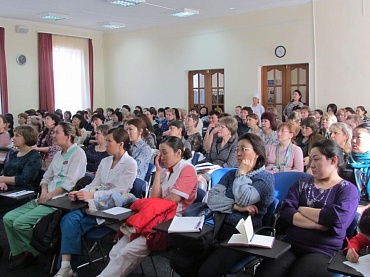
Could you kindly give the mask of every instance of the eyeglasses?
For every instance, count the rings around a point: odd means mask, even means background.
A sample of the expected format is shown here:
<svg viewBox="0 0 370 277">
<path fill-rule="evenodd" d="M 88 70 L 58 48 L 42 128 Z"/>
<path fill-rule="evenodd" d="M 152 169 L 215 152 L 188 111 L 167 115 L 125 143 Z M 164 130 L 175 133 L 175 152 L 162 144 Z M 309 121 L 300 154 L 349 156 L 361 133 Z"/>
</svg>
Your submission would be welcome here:
<svg viewBox="0 0 370 277">
<path fill-rule="evenodd" d="M 234 148 L 235 153 L 236 152 L 246 152 L 248 150 L 252 150 L 254 149 L 247 147 L 243 147 L 241 146 L 239 147 L 240 146 Z"/>
</svg>

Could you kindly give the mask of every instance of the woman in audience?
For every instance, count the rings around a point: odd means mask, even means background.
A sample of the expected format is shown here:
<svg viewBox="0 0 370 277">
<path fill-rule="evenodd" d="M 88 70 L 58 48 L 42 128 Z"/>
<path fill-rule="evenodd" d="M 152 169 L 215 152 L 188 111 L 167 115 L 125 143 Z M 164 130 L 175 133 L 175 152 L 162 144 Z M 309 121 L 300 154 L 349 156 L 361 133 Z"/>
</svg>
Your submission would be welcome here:
<svg viewBox="0 0 370 277">
<path fill-rule="evenodd" d="M 330 127 L 332 124 L 337 122 L 337 119 L 335 115 L 328 113 L 324 113 L 321 120 L 321 127 L 320 134 L 324 136 L 326 140 L 327 139 L 330 139 Z"/>
<path fill-rule="evenodd" d="M 21 268 L 35 264 L 36 260 L 35 257 L 39 254 L 29 243 L 32 237 L 33 227 L 39 218 L 51 213 L 55 210 L 40 204 L 49 200 L 55 197 L 63 195 L 70 191 L 80 178 L 85 175 L 86 161 L 86 157 L 84 151 L 74 143 L 74 139 L 78 131 L 71 123 L 61 122 L 55 129 L 54 141 L 61 149 L 55 155 L 40 184 L 41 189 L 41 193 L 38 199 L 30 201 L 22 206 L 15 209 L 9 212 L 3 217 L 3 221 L 11 252 L 13 256 L 20 255 L 18 259 L 11 263 L 8 267 L 12 270 Z"/>
<path fill-rule="evenodd" d="M 14 118 L 12 114 L 10 113 L 6 113 L 4 116 L 6 120 L 5 129 L 9 134 L 12 139 L 14 135 Z"/>
<path fill-rule="evenodd" d="M 144 180 L 145 178 L 152 155 L 152 151 L 150 146 L 141 138 L 149 136 L 146 126 L 145 122 L 140 118 L 134 118 L 127 122 L 128 127 L 127 130 L 131 144 L 131 156 L 136 160 L 137 164 L 137 178 Z"/>
<path fill-rule="evenodd" d="M 299 136 L 301 132 L 301 116 L 299 112 L 295 111 L 294 110 L 288 118 L 287 122 L 293 125 L 295 129 L 294 135 L 292 141 L 295 142 L 298 135 Z"/>
<path fill-rule="evenodd" d="M 368 121 L 368 117 L 366 116 L 367 112 L 365 108 L 363 107 L 365 106 L 358 106 L 356 109 L 356 114 L 360 117 L 363 122 Z"/>
<path fill-rule="evenodd" d="M 199 120 L 198 116 L 197 116 L 193 114 L 188 114 L 186 118 L 185 122 L 187 129 L 187 140 L 191 145 L 191 149 L 189 149 L 198 153 L 200 149 L 202 144 L 202 139 L 201 135 L 198 130 L 197 127 Z"/>
<path fill-rule="evenodd" d="M 288 103 L 285 107 L 283 111 L 283 116 L 285 121 L 287 121 L 289 117 L 292 113 L 295 107 L 296 108 L 301 108 L 304 104 L 301 102 L 302 94 L 299 90 L 294 90 L 292 96 L 292 101 Z"/>
<path fill-rule="evenodd" d="M 88 185 L 84 188 L 78 191 L 69 192 L 69 198 L 73 201 L 79 200 L 83 201 L 87 201 L 91 199 L 96 199 L 116 193 L 128 193 L 131 189 L 137 173 L 137 166 L 135 160 L 128 154 L 129 144 L 129 134 L 122 128 L 115 128 L 108 131 L 107 139 L 107 151 L 110 156 L 103 159 L 100 164 L 96 175 L 92 183 Z M 72 255 L 81 255 L 81 246 L 82 236 L 88 231 L 97 225 L 96 219 L 92 217 L 88 217 L 85 213 L 80 210 L 76 210 L 67 214 L 62 218 L 60 226 L 62 234 L 61 249 L 60 253 L 62 262 L 61 267 L 55 277 L 75 276 L 71 264 Z M 121 276 L 119 274 L 111 276 Z"/>
<path fill-rule="evenodd" d="M 76 144 L 79 145 L 83 145 L 83 144 L 86 139 L 88 134 L 84 127 L 86 123 L 84 117 L 80 114 L 74 114 L 72 118 L 72 123 L 75 127 L 79 129 L 81 135 L 80 136 L 76 136 L 75 141 Z"/>
<path fill-rule="evenodd" d="M 35 183 L 40 173 L 42 162 L 39 152 L 31 148 L 37 143 L 38 132 L 30 126 L 26 125 L 22 125 L 15 128 L 14 133 L 14 146 L 19 150 L 17 151 L 10 150 L 7 161 L 2 172 L 2 176 L 0 176 L 0 190 L 11 190 L 15 189 L 19 190 L 28 189 L 34 189 Z M 2 198 L 0 204 L 0 212 L 8 211 L 27 202 L 27 197 L 23 200 L 17 200 L 10 198 Z"/>
<path fill-rule="evenodd" d="M 183 145 L 184 143 L 185 148 L 188 148 L 191 152 L 191 145 L 189 141 L 185 140 L 184 136 L 185 134 L 185 127 L 183 123 L 179 120 L 175 120 L 173 121 L 172 121 L 168 124 L 169 128 L 169 133 L 168 131 L 169 136 L 174 136 L 179 138 L 182 139 Z"/>
<path fill-rule="evenodd" d="M 237 132 L 239 137 L 248 132 L 249 130 L 249 128 L 247 122 L 248 115 L 253 113 L 254 112 L 249 112 L 250 109 L 251 111 L 250 107 L 243 107 L 240 112 L 240 122 L 238 122 L 238 130 Z"/>
<path fill-rule="evenodd" d="M 156 171 L 151 193 L 151 197 L 166 199 L 177 203 L 177 213 L 180 214 L 195 200 L 197 185 L 196 174 L 193 166 L 187 164 L 184 160 L 188 159 L 192 156 L 190 150 L 185 148 L 180 138 L 169 136 L 164 139 L 159 146 L 160 153 L 155 159 Z M 100 273 L 99 277 L 126 276 L 140 264 L 141 262 L 150 252 L 147 248 L 146 237 L 140 236 L 130 242 L 130 236 L 124 235 L 113 247 L 109 254 L 110 260 L 106 268 Z"/>
<path fill-rule="evenodd" d="M 204 136 L 203 143 L 204 148 L 207 153 L 210 151 L 213 139 L 216 134 L 217 134 L 219 126 L 219 112 L 215 111 L 211 111 L 209 114 L 208 119 L 209 117 L 209 123 L 206 131 Z"/>
<path fill-rule="evenodd" d="M 31 115 L 33 116 L 29 116 L 29 122 L 28 124 L 36 130 L 39 134 L 41 133 L 43 128 L 42 125 L 43 127 L 43 122 L 41 117 L 36 115 Z"/>
<path fill-rule="evenodd" d="M 266 169 L 273 173 L 288 171 L 295 171 L 302 172 L 304 171 L 303 154 L 301 148 L 292 143 L 292 139 L 294 135 L 294 126 L 289 123 L 283 123 L 278 126 L 278 132 L 277 130 L 278 138 L 278 144 L 271 145 L 267 150 L 267 164 Z"/>
<path fill-rule="evenodd" d="M 143 135 L 142 138 L 146 144 L 148 144 L 151 149 L 157 149 L 157 145 L 158 139 L 157 135 L 154 132 L 154 130 L 149 118 L 144 114 L 139 114 L 138 118 L 142 119 L 144 122 L 146 127 L 146 131 Z M 161 139 L 161 134 L 159 129 L 159 139 Z"/>
<path fill-rule="evenodd" d="M 347 161 L 347 156 L 351 151 L 352 130 L 351 129 L 348 124 L 341 122 L 336 122 L 338 123 L 333 123 L 330 127 L 331 140 L 335 141 L 342 149 L 344 156 L 345 161 Z"/>
<path fill-rule="evenodd" d="M 54 138 L 56 130 L 56 128 L 60 121 L 60 117 L 58 115 L 54 114 L 47 114 L 45 120 L 45 129 L 41 135 L 40 135 L 38 140 L 37 145 L 34 149 L 40 152 L 43 160 L 43 169 L 47 169 L 56 153 L 61 150 L 60 146 L 54 143 Z"/>
<path fill-rule="evenodd" d="M 353 130 L 359 125 L 363 122 L 362 121 L 361 119 L 358 115 L 352 114 L 346 117 L 345 123 L 347 123 L 351 128 Z"/>
<path fill-rule="evenodd" d="M 11 140 L 10 135 L 5 129 L 5 128 L 7 121 L 5 117 L 6 116 L 0 115 L 0 147 L 5 148 L 9 148 L 10 150 L 11 144 Z M 0 151 L 0 170 L 3 168 L 6 157 L 9 150 Z"/>
<path fill-rule="evenodd" d="M 113 125 L 112 123 L 112 128 L 116 128 L 123 125 L 123 120 L 122 122 L 123 118 L 122 113 L 118 111 L 119 112 L 114 112 L 112 115 L 112 119 Z"/>
<path fill-rule="evenodd" d="M 218 165 L 222 167 L 237 167 L 237 162 L 235 148 L 238 142 L 236 137 L 237 127 L 237 123 L 236 119 L 230 116 L 226 116 L 219 119 L 219 126 L 217 129 L 217 136 L 214 136 L 207 159 L 207 161 L 213 164 Z"/>
<path fill-rule="evenodd" d="M 291 249 L 276 260 L 265 259 L 257 269 L 256 277 L 313 277 L 328 277 L 333 275 L 327 269 L 328 262 L 341 248 L 346 234 L 346 230 L 353 220 L 356 211 L 358 200 L 358 193 L 353 184 L 341 178 L 338 174 L 338 169 L 344 165 L 342 151 L 338 144 L 330 140 L 321 140 L 314 144 L 310 154 L 311 166 L 313 177 L 303 178 L 290 188 L 280 210 L 280 219 L 286 222 L 289 226 L 285 241 L 291 244 Z"/>
<path fill-rule="evenodd" d="M 106 141 L 106 137 L 110 128 L 108 125 L 100 125 L 96 127 L 96 133 L 95 138 L 96 144 L 90 144 L 86 150 L 85 151 L 86 156 L 87 160 L 86 170 L 89 172 L 94 173 L 96 172 L 100 163 L 104 158 L 108 157 Z"/>
<path fill-rule="evenodd" d="M 248 133 L 252 133 L 254 134 L 261 135 L 262 131 L 260 127 L 259 126 L 259 116 L 253 113 L 252 114 L 248 114 L 247 119 L 247 124 L 249 128 Z"/>
<path fill-rule="evenodd" d="M 307 166 L 308 162 L 308 157 L 314 143 L 319 140 L 325 139 L 323 136 L 318 133 L 319 129 L 319 125 L 315 118 L 311 117 L 310 117 L 303 119 L 301 124 L 302 126 L 301 132 L 301 136 L 298 136 L 296 140 L 298 146 L 302 149 L 303 155 L 306 159 L 305 163 Z"/>
<path fill-rule="evenodd" d="M 352 151 L 350 154 L 348 162 L 350 167 L 353 168 L 354 173 L 354 177 L 360 196 L 360 204 L 370 204 L 370 123 L 365 122 L 359 125 L 353 130 L 352 145 Z"/>
<path fill-rule="evenodd" d="M 332 103 L 328 105 L 327 108 L 327 113 L 328 113 L 335 116 L 337 112 L 337 105 L 333 103 Z"/>
<path fill-rule="evenodd" d="M 218 184 L 209 191 L 208 201 L 208 205 L 211 210 L 226 213 L 224 222 L 219 232 L 218 239 L 221 242 L 229 239 L 233 234 L 238 232 L 235 227 L 241 218 L 245 219 L 250 215 L 252 218 L 253 226 L 257 228 L 262 226 L 262 218 L 266 213 L 268 206 L 272 203 L 274 195 L 274 178 L 269 172 L 265 170 L 266 154 L 264 143 L 258 135 L 250 134 L 244 134 L 239 140 L 236 149 L 237 155 L 238 169 L 228 171 L 221 179 Z M 210 254 L 200 267 L 198 276 L 210 277 L 223 276 L 227 273 L 231 266 L 245 257 L 245 253 L 236 251 L 232 249 L 224 247 L 217 247 Z"/>
<path fill-rule="evenodd" d="M 70 111 L 65 111 L 64 114 L 64 120 L 63 118 L 64 122 L 68 122 L 71 123 L 72 119 L 72 115 Z"/>
<path fill-rule="evenodd" d="M 341 109 L 338 109 L 337 114 L 336 112 L 337 121 L 340 122 L 345 122 L 346 118 L 345 112 L 347 111 L 343 108 L 339 108 Z"/>
<path fill-rule="evenodd" d="M 264 112 L 261 116 L 261 127 L 262 131 L 258 134 L 262 139 L 264 141 L 265 145 L 266 148 L 274 144 L 278 143 L 277 133 L 276 131 L 277 127 L 277 123 L 276 118 L 273 113 L 269 112 Z"/>
</svg>

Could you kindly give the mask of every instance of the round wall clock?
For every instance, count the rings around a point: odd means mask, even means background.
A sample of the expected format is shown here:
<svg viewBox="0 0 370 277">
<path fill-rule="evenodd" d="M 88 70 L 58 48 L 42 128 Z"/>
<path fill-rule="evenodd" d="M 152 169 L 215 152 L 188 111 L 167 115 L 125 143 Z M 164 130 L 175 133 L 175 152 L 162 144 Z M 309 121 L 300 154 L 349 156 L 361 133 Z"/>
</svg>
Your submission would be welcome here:
<svg viewBox="0 0 370 277">
<path fill-rule="evenodd" d="M 26 64 L 26 56 L 22 54 L 21 54 L 17 56 L 16 59 L 16 60 L 19 65 L 23 65 Z"/>
<path fill-rule="evenodd" d="M 276 57 L 281 58 L 285 56 L 286 54 L 286 49 L 285 47 L 280 45 L 281 46 L 277 46 L 275 49 L 275 53 Z"/>
</svg>

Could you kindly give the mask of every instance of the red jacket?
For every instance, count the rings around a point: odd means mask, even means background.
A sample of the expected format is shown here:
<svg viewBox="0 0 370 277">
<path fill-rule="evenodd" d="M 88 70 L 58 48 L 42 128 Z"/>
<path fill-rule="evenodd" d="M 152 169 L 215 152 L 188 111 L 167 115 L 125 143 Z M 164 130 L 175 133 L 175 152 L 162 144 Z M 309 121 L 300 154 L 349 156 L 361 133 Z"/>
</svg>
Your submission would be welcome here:
<svg viewBox="0 0 370 277">
<path fill-rule="evenodd" d="M 358 254 L 362 248 L 363 249 L 367 247 L 368 245 L 370 248 L 370 241 L 364 236 L 361 233 L 351 238 L 350 241 L 351 246 L 355 249 Z M 348 246 L 347 247 L 348 249 Z"/>
<path fill-rule="evenodd" d="M 165 221 L 172 219 L 176 214 L 177 204 L 172 201 L 159 198 L 145 198 L 136 200 L 131 206 L 131 209 L 139 212 L 127 218 L 126 225 L 135 228 L 136 232 L 130 236 L 131 241 L 140 236 L 146 237 L 153 232 L 152 228 L 157 225 Z"/>
</svg>

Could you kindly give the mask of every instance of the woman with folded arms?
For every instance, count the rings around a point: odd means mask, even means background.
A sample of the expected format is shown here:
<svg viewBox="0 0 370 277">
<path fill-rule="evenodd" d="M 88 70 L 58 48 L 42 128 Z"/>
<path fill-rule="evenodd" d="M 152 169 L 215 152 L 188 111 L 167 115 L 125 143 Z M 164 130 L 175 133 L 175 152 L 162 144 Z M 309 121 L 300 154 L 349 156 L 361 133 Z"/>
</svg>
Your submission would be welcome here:
<svg viewBox="0 0 370 277">
<path fill-rule="evenodd" d="M 116 193 L 127 193 L 131 189 L 137 173 L 137 166 L 135 160 L 128 154 L 129 144 L 129 134 L 122 128 L 114 128 L 109 131 L 106 138 L 107 144 L 107 151 L 110 156 L 102 160 L 98 168 L 97 174 L 91 184 L 80 190 L 69 193 L 69 198 L 73 201 L 79 200 L 86 201 L 90 199 L 96 199 Z M 81 255 L 81 248 L 82 236 L 88 231 L 97 225 L 96 219 L 88 216 L 80 210 L 76 210 L 67 214 L 62 218 L 60 226 L 62 234 L 61 249 L 60 253 L 62 262 L 61 267 L 55 277 L 75 276 L 75 268 L 72 269 L 71 263 L 73 255 Z"/>
<path fill-rule="evenodd" d="M 151 193 L 151 198 L 160 198 L 169 200 L 177 203 L 177 214 L 181 214 L 195 199 L 197 186 L 196 173 L 193 166 L 186 163 L 185 160 L 191 158 L 191 153 L 189 149 L 185 148 L 180 138 L 172 136 L 168 136 L 163 140 L 159 146 L 160 154 L 155 158 L 156 171 Z M 146 237 L 140 235 L 131 241 L 129 236 L 125 234 L 113 247 L 109 254 L 110 260 L 106 268 L 98 275 L 99 277 L 128 276 L 150 252 L 147 247 Z"/>
<path fill-rule="evenodd" d="M 289 123 L 283 123 L 278 126 L 277 134 L 279 143 L 270 146 L 267 150 L 267 164 L 266 169 L 273 173 L 288 171 L 293 171 L 304 172 L 303 155 L 301 148 L 292 143 L 292 139 L 294 135 L 294 126 Z"/>
<path fill-rule="evenodd" d="M 63 195 L 70 191 L 80 178 L 85 175 L 86 163 L 86 157 L 84 151 L 78 146 L 74 142 L 77 130 L 71 123 L 61 122 L 55 127 L 54 143 L 62 149 L 56 153 L 40 184 L 41 190 L 41 194 L 37 200 L 32 200 L 25 204 L 9 212 L 3 217 L 3 221 L 11 252 L 13 256 L 21 255 L 20 257 L 9 265 L 10 270 L 18 269 L 35 264 L 36 260 L 35 258 L 39 253 L 29 243 L 32 237 L 33 227 L 39 219 L 48 214 L 52 213 L 55 209 L 39 204 L 49 200 L 55 197 Z"/>
<path fill-rule="evenodd" d="M 292 245 L 291 249 L 276 260 L 264 259 L 257 269 L 256 277 L 329 277 L 333 274 L 327 270 L 328 262 L 342 247 L 347 229 L 352 222 L 355 215 L 358 202 L 358 193 L 355 186 L 338 175 L 338 169 L 344 165 L 342 151 L 338 144 L 330 140 L 322 140 L 315 142 L 310 153 L 310 164 L 313 176 L 300 179 L 289 190 L 287 195 L 282 204 L 280 212 L 280 219 L 286 222 L 289 226 L 284 240 Z"/>
</svg>

